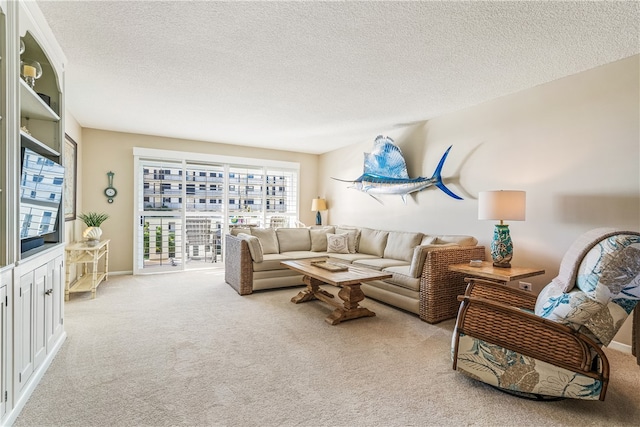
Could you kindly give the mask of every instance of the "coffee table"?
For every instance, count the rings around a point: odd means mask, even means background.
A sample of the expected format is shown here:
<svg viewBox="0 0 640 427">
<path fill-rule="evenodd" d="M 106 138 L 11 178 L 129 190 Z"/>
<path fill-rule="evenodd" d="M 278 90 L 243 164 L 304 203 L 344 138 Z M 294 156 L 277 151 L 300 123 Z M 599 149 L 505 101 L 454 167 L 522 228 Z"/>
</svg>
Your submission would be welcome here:
<svg viewBox="0 0 640 427">
<path fill-rule="evenodd" d="M 319 259 L 310 259 L 282 261 L 281 264 L 304 275 L 303 281 L 307 284 L 307 288 L 299 293 L 290 300 L 294 303 L 301 303 L 313 300 L 320 300 L 335 307 L 334 311 L 324 320 L 333 326 L 343 321 L 364 317 L 376 316 L 374 312 L 359 306 L 359 302 L 363 300 L 365 296 L 360 287 L 361 283 L 369 281 L 391 278 L 392 274 L 344 263 L 339 260 L 333 260 L 325 258 Z M 346 266 L 349 269 L 342 271 L 330 271 L 312 264 L 318 261 L 325 261 Z M 337 295 L 343 302 L 336 301 L 334 295 L 320 288 L 321 284 L 327 284 L 342 288 Z"/>
</svg>

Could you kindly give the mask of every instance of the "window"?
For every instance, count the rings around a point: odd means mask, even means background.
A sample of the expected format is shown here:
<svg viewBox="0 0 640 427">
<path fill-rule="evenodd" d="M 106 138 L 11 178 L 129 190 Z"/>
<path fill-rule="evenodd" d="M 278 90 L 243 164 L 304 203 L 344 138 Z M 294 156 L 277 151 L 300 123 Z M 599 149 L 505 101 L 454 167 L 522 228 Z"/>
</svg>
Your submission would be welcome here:
<svg viewBox="0 0 640 427">
<path fill-rule="evenodd" d="M 186 260 L 191 252 L 186 246 L 185 220 L 192 217 L 208 217 L 215 226 L 217 240 L 215 253 L 221 258 L 224 254 L 224 242 L 221 236 L 237 224 L 269 227 L 271 215 L 288 217 L 287 223 L 292 224 L 298 219 L 298 186 L 299 164 L 291 162 L 161 150 L 135 147 L 133 153 L 137 171 L 135 193 L 139 228 L 135 231 L 134 273 L 150 269 L 159 270 L 187 269 L 189 264 Z M 169 264 L 168 257 L 177 262 Z M 159 247 L 163 247 L 161 253 L 156 253 Z"/>
</svg>

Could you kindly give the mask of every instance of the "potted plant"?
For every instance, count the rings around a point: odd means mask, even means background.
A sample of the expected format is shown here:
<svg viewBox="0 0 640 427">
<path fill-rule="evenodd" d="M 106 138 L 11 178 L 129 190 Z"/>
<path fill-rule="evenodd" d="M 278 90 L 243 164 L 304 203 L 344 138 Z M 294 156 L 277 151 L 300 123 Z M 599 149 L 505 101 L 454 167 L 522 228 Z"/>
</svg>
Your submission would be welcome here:
<svg viewBox="0 0 640 427">
<path fill-rule="evenodd" d="M 82 213 L 78 215 L 78 218 L 84 222 L 87 228 L 83 233 L 83 237 L 87 240 L 87 244 L 91 246 L 97 245 L 99 241 L 102 234 L 102 231 L 100 227 L 102 223 L 108 219 L 109 215 L 105 213 L 90 212 L 86 213 Z"/>
</svg>

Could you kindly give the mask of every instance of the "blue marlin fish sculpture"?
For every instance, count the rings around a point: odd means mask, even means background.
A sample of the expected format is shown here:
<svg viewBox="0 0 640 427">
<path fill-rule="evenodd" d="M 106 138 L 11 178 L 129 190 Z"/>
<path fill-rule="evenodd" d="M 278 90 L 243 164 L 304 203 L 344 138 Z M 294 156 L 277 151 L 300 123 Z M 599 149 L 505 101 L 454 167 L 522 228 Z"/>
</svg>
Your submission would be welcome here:
<svg viewBox="0 0 640 427">
<path fill-rule="evenodd" d="M 355 185 L 349 187 L 368 194 L 379 202 L 383 202 L 375 195 L 390 194 L 396 194 L 401 195 L 403 201 L 406 205 L 406 196 L 412 193 L 417 192 L 434 185 L 451 197 L 459 200 L 463 199 L 454 193 L 445 186 L 441 177 L 441 171 L 444 163 L 452 146 L 449 147 L 443 155 L 433 174 L 430 178 L 421 177 L 409 178 L 404 157 L 400 149 L 391 138 L 380 135 L 374 140 L 374 150 L 370 153 L 364 153 L 364 174 L 355 180 L 345 180 L 334 178 L 339 181 L 351 182 Z"/>
</svg>

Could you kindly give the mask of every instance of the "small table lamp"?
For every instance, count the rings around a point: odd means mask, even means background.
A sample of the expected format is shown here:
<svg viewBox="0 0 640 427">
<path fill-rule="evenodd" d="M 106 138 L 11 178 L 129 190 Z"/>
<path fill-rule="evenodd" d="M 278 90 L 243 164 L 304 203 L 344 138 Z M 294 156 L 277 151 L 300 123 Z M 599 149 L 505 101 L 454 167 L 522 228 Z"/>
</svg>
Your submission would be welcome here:
<svg viewBox="0 0 640 427">
<path fill-rule="evenodd" d="M 525 220 L 526 202 L 526 193 L 523 191 L 502 191 L 487 191 L 479 193 L 478 204 L 478 220 L 498 220 L 501 222 L 495 226 L 493 238 L 491 245 L 491 253 L 493 261 L 493 266 L 498 267 L 507 268 L 511 267 L 510 262 L 513 256 L 513 247 L 508 226 L 502 222 L 505 220 L 516 220 L 521 221 Z"/>
<path fill-rule="evenodd" d="M 312 200 L 312 205 L 311 210 L 313 211 L 317 211 L 316 218 L 316 225 L 321 225 L 322 221 L 322 219 L 320 211 L 324 211 L 328 209 L 327 208 L 326 200 L 321 198 L 318 195 L 318 198 Z"/>
</svg>

